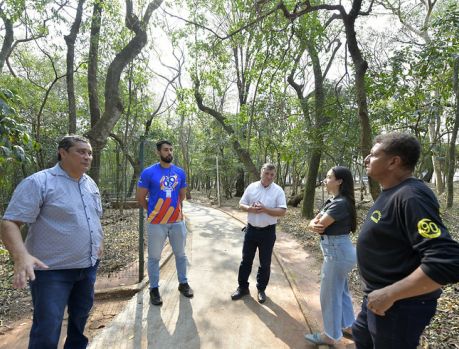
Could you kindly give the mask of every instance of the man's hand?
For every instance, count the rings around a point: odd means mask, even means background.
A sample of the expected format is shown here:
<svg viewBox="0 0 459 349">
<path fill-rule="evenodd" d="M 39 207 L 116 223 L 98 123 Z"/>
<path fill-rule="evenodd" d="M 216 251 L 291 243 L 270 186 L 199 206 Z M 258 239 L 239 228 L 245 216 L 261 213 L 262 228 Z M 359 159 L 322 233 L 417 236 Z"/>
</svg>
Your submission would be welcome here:
<svg viewBox="0 0 459 349">
<path fill-rule="evenodd" d="M 102 258 L 104 254 L 104 245 L 102 241 L 100 248 L 99 246 L 98 255 L 98 259 L 102 259 Z"/>
<path fill-rule="evenodd" d="M 13 287 L 18 288 L 23 288 L 27 286 L 27 280 L 34 281 L 35 279 L 34 266 L 40 267 L 47 270 L 48 266 L 38 259 L 27 253 L 16 258 L 14 262 L 14 268 Z"/>
<path fill-rule="evenodd" d="M 265 207 L 264 206 L 261 202 L 257 201 L 259 202 L 255 202 L 249 207 L 248 207 L 247 211 L 253 213 L 260 213 L 264 212 Z"/>
<path fill-rule="evenodd" d="M 442 285 L 436 282 L 426 275 L 420 266 L 407 276 L 391 285 L 385 287 L 374 291 L 368 294 L 368 309 L 377 315 L 384 316 L 386 311 L 397 301 L 399 300 L 426 294 L 440 289 Z"/>
<path fill-rule="evenodd" d="M 391 308 L 395 301 L 395 299 L 389 295 L 391 294 L 387 287 L 381 289 L 375 290 L 368 294 L 368 299 L 367 308 L 374 313 L 381 316 L 384 316 L 386 311 Z"/>
</svg>

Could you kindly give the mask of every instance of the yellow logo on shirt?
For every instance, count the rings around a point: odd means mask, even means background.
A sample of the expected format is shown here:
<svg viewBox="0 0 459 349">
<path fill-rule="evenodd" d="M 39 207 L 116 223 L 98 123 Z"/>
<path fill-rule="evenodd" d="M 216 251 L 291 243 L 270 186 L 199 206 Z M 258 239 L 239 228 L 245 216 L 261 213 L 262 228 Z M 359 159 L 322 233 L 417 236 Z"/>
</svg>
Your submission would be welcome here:
<svg viewBox="0 0 459 349">
<path fill-rule="evenodd" d="M 425 238 L 436 238 L 441 235 L 441 231 L 437 224 L 433 222 L 429 219 L 428 218 L 424 218 L 419 221 L 417 225 L 418 230 L 419 234 Z"/>
<path fill-rule="evenodd" d="M 370 217 L 373 222 L 378 223 L 382 216 L 381 212 L 379 210 L 375 210 L 375 212 L 374 210 Z"/>
</svg>

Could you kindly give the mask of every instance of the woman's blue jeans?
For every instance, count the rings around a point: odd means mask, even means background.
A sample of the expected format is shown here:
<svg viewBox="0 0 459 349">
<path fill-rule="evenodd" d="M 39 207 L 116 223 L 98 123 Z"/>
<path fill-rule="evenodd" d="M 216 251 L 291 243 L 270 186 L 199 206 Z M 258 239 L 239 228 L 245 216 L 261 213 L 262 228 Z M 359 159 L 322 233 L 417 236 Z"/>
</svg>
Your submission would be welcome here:
<svg viewBox="0 0 459 349">
<path fill-rule="evenodd" d="M 320 297 L 325 335 L 335 340 L 339 340 L 342 336 L 342 329 L 352 326 L 355 319 L 351 297 L 348 287 L 348 276 L 350 272 L 356 264 L 356 252 L 348 234 L 335 236 L 322 235 L 320 240 L 324 261 L 322 267 Z"/>
<path fill-rule="evenodd" d="M 88 340 L 84 334 L 84 330 L 94 298 L 94 287 L 99 261 L 96 265 L 88 268 L 74 269 L 35 271 L 35 280 L 30 283 L 33 306 L 33 322 L 30 334 L 29 349 L 56 349 L 58 345 L 65 308 L 67 305 L 68 321 L 67 337 L 63 348 L 67 349 L 87 348 Z"/>
<path fill-rule="evenodd" d="M 148 269 L 150 288 L 155 288 L 159 286 L 160 269 L 159 264 L 166 238 L 168 238 L 175 256 L 177 274 L 179 283 L 187 283 L 187 258 L 185 252 L 187 231 L 184 221 L 167 224 L 148 224 Z"/>
</svg>

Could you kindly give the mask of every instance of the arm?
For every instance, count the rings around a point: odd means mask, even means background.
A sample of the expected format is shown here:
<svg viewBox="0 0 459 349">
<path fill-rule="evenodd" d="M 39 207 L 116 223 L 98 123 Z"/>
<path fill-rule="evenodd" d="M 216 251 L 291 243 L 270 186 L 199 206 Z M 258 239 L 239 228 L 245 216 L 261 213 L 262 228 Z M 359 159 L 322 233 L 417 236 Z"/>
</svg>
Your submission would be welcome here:
<svg viewBox="0 0 459 349">
<path fill-rule="evenodd" d="M 186 189 L 187 191 L 186 187 L 182 188 L 181 188 L 179 192 L 179 196 L 180 204 L 182 205 L 183 202 L 186 198 Z"/>
<path fill-rule="evenodd" d="M 136 199 L 141 207 L 143 207 L 146 211 L 148 208 L 148 202 L 146 198 L 148 194 L 148 189 L 146 188 L 141 187 L 137 187 L 136 195 Z"/>
<path fill-rule="evenodd" d="M 281 217 L 285 215 L 286 211 L 286 208 L 279 208 L 281 207 L 275 208 L 270 208 L 266 207 L 261 204 L 257 207 L 259 210 L 259 212 L 263 212 L 271 216 L 277 217 Z"/>
<path fill-rule="evenodd" d="M 319 234 L 323 234 L 324 230 L 329 226 L 335 222 L 335 219 L 331 216 L 326 213 L 323 214 L 319 213 L 315 218 L 311 220 L 308 226 L 309 231 L 315 233 Z"/>
<path fill-rule="evenodd" d="M 241 203 L 239 203 L 239 206 L 243 211 L 253 213 L 261 213 L 260 208 L 260 206 L 250 205 L 245 204 Z"/>
<path fill-rule="evenodd" d="M 13 287 L 18 288 L 23 288 L 27 286 L 27 280 L 35 281 L 34 266 L 38 266 L 42 268 L 49 268 L 43 262 L 29 254 L 23 242 L 20 230 L 21 222 L 2 220 L 0 228 L 2 241 L 14 260 L 14 268 Z"/>
<path fill-rule="evenodd" d="M 286 211 L 286 208 L 269 208 L 260 203 L 256 203 L 252 205 L 251 206 L 246 204 L 240 203 L 239 205 L 242 210 L 247 212 L 259 214 L 257 213 L 265 213 L 269 215 L 277 217 L 281 217 L 285 215 Z"/>
<path fill-rule="evenodd" d="M 385 315 L 385 311 L 389 309 L 395 301 L 420 295 L 432 292 L 438 289 L 442 286 L 428 277 L 420 267 L 419 267 L 409 275 L 393 284 L 374 291 L 368 294 L 368 308 L 376 314 L 381 316 Z"/>
</svg>

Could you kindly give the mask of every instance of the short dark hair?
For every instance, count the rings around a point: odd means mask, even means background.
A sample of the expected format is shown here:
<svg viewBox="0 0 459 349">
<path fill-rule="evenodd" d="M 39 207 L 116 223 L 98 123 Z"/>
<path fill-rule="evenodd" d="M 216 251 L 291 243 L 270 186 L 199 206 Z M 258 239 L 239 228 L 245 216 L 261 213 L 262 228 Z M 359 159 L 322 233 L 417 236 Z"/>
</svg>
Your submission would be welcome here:
<svg viewBox="0 0 459 349">
<path fill-rule="evenodd" d="M 395 132 L 390 133 L 378 135 L 375 139 L 375 143 L 378 143 L 382 145 L 382 150 L 386 153 L 390 155 L 399 156 L 402 161 L 402 166 L 413 171 L 420 157 L 421 151 L 421 146 L 419 142 L 413 135 L 405 133 Z"/>
<path fill-rule="evenodd" d="M 157 150 L 160 151 L 161 149 L 163 144 L 168 144 L 166 145 L 172 146 L 172 143 L 170 141 L 166 140 L 161 140 L 157 142 L 156 145 Z"/>
<path fill-rule="evenodd" d="M 67 151 L 73 146 L 77 143 L 80 142 L 90 144 L 89 140 L 83 136 L 75 135 L 71 134 L 73 135 L 67 135 L 65 136 L 59 141 L 58 146 L 58 152 L 57 156 L 59 161 L 61 160 L 61 156 L 59 153 L 59 149 L 63 149 Z"/>
<path fill-rule="evenodd" d="M 334 175 L 337 180 L 342 180 L 339 190 L 339 194 L 344 197 L 348 199 L 351 205 L 351 231 L 355 232 L 357 225 L 357 217 L 355 204 L 354 185 L 354 181 L 353 176 L 351 172 L 347 167 L 341 166 L 336 166 L 331 169 Z"/>
<path fill-rule="evenodd" d="M 272 171 L 276 171 L 276 166 L 274 164 L 270 163 L 266 163 L 264 164 L 263 164 L 261 168 L 261 172 L 266 171 L 264 170 Z"/>
</svg>

